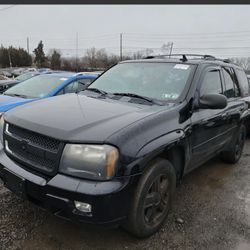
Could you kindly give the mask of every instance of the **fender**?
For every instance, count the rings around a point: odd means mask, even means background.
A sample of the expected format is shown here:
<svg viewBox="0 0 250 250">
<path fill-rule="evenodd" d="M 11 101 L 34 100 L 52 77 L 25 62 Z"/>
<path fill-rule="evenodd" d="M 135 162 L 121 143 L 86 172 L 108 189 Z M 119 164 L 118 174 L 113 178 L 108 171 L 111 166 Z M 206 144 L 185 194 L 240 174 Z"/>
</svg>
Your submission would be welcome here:
<svg viewBox="0 0 250 250">
<path fill-rule="evenodd" d="M 185 137 L 184 131 L 182 130 L 177 130 L 172 132 L 171 132 L 160 137 L 159 137 L 145 145 L 136 153 L 137 157 L 144 157 L 152 152 L 152 153 L 155 152 L 159 153 L 159 152 L 164 150 L 167 146 L 175 144 L 178 144 L 179 141 Z"/>
<path fill-rule="evenodd" d="M 177 145 L 180 145 L 181 143 L 185 138 L 185 134 L 183 130 L 178 129 L 155 139 L 146 144 L 137 152 L 135 161 L 127 166 L 125 175 L 138 174 L 142 173 L 148 162 L 160 154 L 165 150 Z M 185 146 L 188 148 L 188 145 Z"/>
</svg>

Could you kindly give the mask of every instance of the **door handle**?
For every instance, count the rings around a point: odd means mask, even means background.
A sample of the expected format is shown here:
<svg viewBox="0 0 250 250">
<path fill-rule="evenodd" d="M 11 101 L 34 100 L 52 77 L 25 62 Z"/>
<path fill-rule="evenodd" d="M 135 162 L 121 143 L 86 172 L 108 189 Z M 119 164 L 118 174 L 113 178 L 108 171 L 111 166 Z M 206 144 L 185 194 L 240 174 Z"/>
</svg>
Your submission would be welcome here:
<svg viewBox="0 0 250 250">
<path fill-rule="evenodd" d="M 221 115 L 221 119 L 226 120 L 228 118 L 229 114 L 228 113 L 224 113 L 222 114 Z"/>
<path fill-rule="evenodd" d="M 210 120 L 211 121 L 207 120 L 204 120 L 200 122 L 200 126 L 201 125 L 205 127 L 210 127 L 214 126 L 215 122 Z"/>
</svg>

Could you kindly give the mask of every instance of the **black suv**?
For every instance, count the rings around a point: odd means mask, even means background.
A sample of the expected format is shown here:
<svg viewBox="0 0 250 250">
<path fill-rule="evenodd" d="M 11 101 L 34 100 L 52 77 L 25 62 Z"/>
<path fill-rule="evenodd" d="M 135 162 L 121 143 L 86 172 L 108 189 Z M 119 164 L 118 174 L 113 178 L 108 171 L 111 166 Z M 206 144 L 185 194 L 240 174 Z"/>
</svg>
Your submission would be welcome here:
<svg viewBox="0 0 250 250">
<path fill-rule="evenodd" d="M 190 55 L 176 56 L 169 58 L 163 56 L 139 60 L 121 62 L 104 73 L 85 90 L 77 94 L 70 94 L 42 100 L 18 107 L 8 112 L 1 118 L 0 175 L 5 185 L 15 193 L 51 211 L 59 216 L 89 223 L 121 225 L 130 232 L 139 237 L 146 237 L 156 232 L 163 224 L 168 214 L 176 185 L 189 172 L 202 164 L 212 157 L 219 154 L 223 160 L 229 163 L 236 163 L 241 155 L 245 138 L 245 122 L 249 114 L 246 103 L 241 98 L 249 91 L 245 73 L 239 66 L 209 56 L 195 57 Z"/>
</svg>

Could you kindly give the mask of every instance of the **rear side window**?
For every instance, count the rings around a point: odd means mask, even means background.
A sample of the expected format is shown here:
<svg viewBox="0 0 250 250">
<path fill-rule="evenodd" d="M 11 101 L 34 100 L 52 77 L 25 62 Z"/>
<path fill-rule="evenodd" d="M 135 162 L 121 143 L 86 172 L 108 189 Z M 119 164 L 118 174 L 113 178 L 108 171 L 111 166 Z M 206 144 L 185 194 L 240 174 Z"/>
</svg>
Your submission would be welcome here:
<svg viewBox="0 0 250 250">
<path fill-rule="evenodd" d="M 235 70 L 238 80 L 241 90 L 242 93 L 240 93 L 244 96 L 247 96 L 249 93 L 249 85 L 247 77 L 244 71 L 239 69 L 235 69 Z"/>
<path fill-rule="evenodd" d="M 200 92 L 200 96 L 202 96 L 206 94 L 222 94 L 222 86 L 220 74 L 219 70 L 214 69 L 216 70 L 211 70 L 205 73 L 205 75 L 202 81 L 201 89 Z"/>
<path fill-rule="evenodd" d="M 224 77 L 225 85 L 225 89 L 224 94 L 227 98 L 231 98 L 235 97 L 240 96 L 240 93 L 237 84 L 235 75 L 231 68 L 227 68 L 222 68 L 223 75 Z"/>
</svg>

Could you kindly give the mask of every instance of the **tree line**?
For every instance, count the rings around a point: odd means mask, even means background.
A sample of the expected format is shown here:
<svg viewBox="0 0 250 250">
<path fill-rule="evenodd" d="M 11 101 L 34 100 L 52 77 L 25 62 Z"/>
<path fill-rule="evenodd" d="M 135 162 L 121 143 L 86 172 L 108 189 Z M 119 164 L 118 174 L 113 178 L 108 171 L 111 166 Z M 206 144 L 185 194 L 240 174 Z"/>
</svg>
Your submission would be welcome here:
<svg viewBox="0 0 250 250">
<path fill-rule="evenodd" d="M 30 66 L 32 63 L 32 58 L 27 51 L 22 48 L 18 48 L 18 49 L 11 46 L 8 48 L 4 48 L 2 45 L 0 48 L 0 66 L 1 68 L 10 67 L 15 67 Z"/>
<path fill-rule="evenodd" d="M 0 68 L 11 67 L 21 67 L 34 65 L 40 68 L 46 67 L 55 70 L 80 71 L 103 70 L 111 66 L 119 61 L 119 56 L 115 55 L 111 55 L 106 52 L 105 49 L 101 49 L 91 48 L 87 49 L 86 54 L 79 58 L 73 57 L 63 57 L 60 50 L 54 49 L 50 50 L 46 55 L 44 51 L 44 45 L 42 41 L 40 41 L 37 47 L 34 49 L 33 54 L 29 54 L 27 51 L 22 48 L 15 48 L 11 46 L 7 48 L 0 46 Z M 132 59 L 129 57 L 125 57 L 122 59 Z"/>
<path fill-rule="evenodd" d="M 50 50 L 46 55 L 44 51 L 44 45 L 42 41 L 40 41 L 37 47 L 34 49 L 33 54 L 29 54 L 25 49 L 21 48 L 15 48 L 11 46 L 7 48 L 0 46 L 0 68 L 11 67 L 20 67 L 29 66 L 33 65 L 39 68 L 46 67 L 56 70 L 79 71 L 104 70 L 115 64 L 120 61 L 120 57 L 116 55 L 112 54 L 108 54 L 105 49 L 101 49 L 91 48 L 87 49 L 86 53 L 79 58 L 73 57 L 63 57 L 60 50 L 54 49 Z M 239 57 L 231 58 L 231 62 L 232 61 L 243 67 L 246 71 L 250 73 L 250 57 Z M 149 49 L 143 51 L 138 51 L 129 55 L 123 56 L 122 60 L 137 59 L 141 59 L 153 52 Z"/>
</svg>

